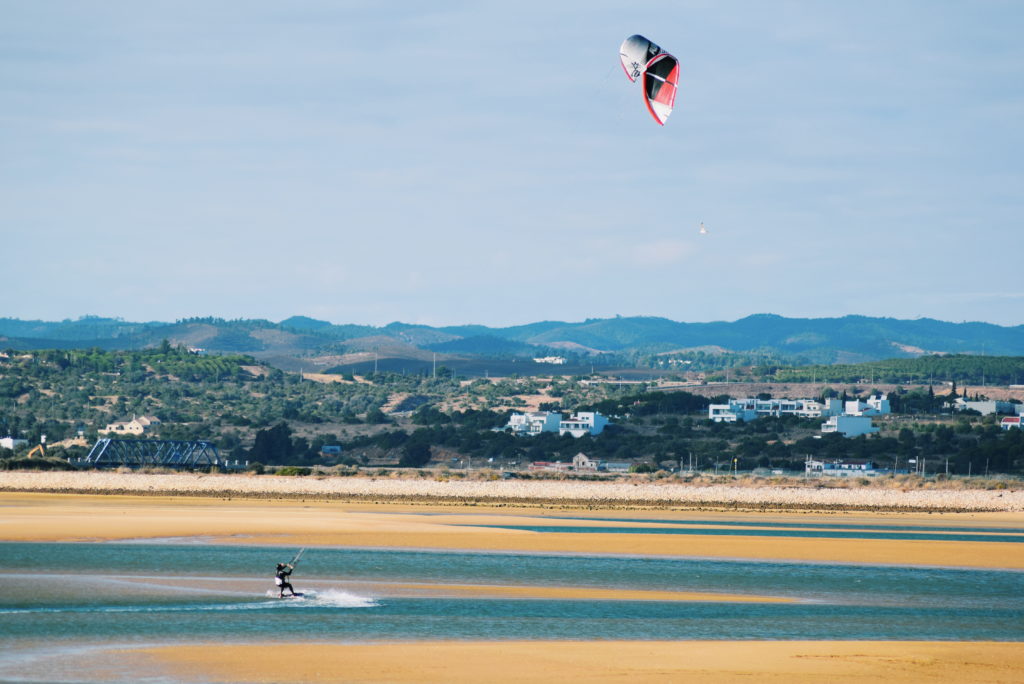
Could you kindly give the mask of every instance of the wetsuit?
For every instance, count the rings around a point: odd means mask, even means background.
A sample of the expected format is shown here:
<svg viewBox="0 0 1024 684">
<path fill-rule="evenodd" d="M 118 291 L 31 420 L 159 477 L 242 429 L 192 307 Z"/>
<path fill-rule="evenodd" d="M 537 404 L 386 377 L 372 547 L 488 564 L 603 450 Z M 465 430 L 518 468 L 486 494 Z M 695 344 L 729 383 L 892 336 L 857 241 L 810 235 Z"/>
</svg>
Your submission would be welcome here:
<svg viewBox="0 0 1024 684">
<path fill-rule="evenodd" d="M 283 598 L 285 589 L 287 589 L 293 595 L 295 594 L 294 590 L 288 579 L 292 572 L 293 568 L 282 564 L 278 564 L 275 576 L 275 583 L 279 588 L 279 597 Z"/>
</svg>

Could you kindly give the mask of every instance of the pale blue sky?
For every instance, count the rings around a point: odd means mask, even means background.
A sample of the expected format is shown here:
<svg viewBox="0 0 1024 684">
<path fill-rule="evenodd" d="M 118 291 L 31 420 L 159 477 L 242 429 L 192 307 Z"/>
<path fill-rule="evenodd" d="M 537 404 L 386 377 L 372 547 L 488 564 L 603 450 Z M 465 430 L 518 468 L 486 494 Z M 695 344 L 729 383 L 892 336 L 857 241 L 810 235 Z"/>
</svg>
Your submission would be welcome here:
<svg viewBox="0 0 1024 684">
<path fill-rule="evenodd" d="M 1024 324 L 1024 4 L 1017 2 L 398 2 L 0 2 L 0 251 L 3 265 L 0 316 L 53 319 L 92 314 L 156 321 L 196 315 L 281 319 L 297 313 L 341 323 L 507 324 L 621 315 L 656 315 L 684 321 L 730 320 L 758 312 L 814 317 L 859 314 Z M 656 126 L 618 64 L 618 44 L 633 32 L 645 35 L 679 57 L 683 75 L 676 109 L 664 128 Z"/>
</svg>

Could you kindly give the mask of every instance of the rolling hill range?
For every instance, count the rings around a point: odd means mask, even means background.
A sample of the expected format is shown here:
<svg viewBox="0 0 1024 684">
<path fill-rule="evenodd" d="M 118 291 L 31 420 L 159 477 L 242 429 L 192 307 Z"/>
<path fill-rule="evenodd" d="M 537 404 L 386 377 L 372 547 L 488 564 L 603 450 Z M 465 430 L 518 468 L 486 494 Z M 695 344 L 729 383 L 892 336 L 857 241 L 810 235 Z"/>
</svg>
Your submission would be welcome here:
<svg viewBox="0 0 1024 684">
<path fill-rule="evenodd" d="M 812 319 L 789 318 L 762 313 L 731 322 L 684 323 L 657 317 L 621 317 L 570 322 L 546 321 L 502 328 L 477 325 L 434 327 L 395 322 L 385 326 L 339 325 L 298 315 L 276 323 L 260 319 L 191 318 L 172 322 L 133 322 L 92 316 L 55 322 L 0 318 L 0 349 L 82 348 L 137 349 L 159 345 L 163 340 L 216 353 L 246 353 L 288 370 L 337 368 L 360 372 L 373 368 L 419 373 L 440 363 L 462 374 L 552 372 L 576 372 L 593 367 L 652 367 L 651 359 L 698 353 L 704 356 L 735 354 L 790 363 L 847 363 L 948 353 L 1024 356 L 1024 326 L 1009 327 L 977 322 L 954 323 L 930 319 L 907 320 L 858 316 Z M 533 364 L 533 357 L 564 357 L 565 365 Z"/>
</svg>

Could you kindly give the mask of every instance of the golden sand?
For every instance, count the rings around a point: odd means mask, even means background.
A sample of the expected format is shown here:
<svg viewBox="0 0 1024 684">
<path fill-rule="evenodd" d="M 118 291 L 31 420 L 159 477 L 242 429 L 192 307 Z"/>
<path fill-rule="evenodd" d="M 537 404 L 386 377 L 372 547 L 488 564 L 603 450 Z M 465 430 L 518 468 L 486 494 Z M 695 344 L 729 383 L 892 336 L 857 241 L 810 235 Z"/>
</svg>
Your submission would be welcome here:
<svg viewBox="0 0 1024 684">
<path fill-rule="evenodd" d="M 146 497 L 2 492 L 0 496 L 0 541 L 81 541 L 150 538 L 205 537 L 215 542 L 295 546 L 330 546 L 624 554 L 896 564 L 1024 569 L 1024 543 L 939 540 L 865 539 L 620 533 L 549 533 L 491 528 L 486 525 L 532 525 L 559 524 L 615 526 L 626 523 L 565 520 L 561 516 L 577 516 L 639 519 L 654 517 L 712 525 L 728 522 L 875 525 L 880 523 L 905 525 L 986 528 L 994 533 L 1024 526 L 1024 513 L 849 514 L 769 513 L 726 513 L 683 511 L 634 511 L 552 510 L 475 506 L 455 510 L 451 507 L 345 503 L 215 499 L 196 497 Z"/>
<path fill-rule="evenodd" d="M 328 545 L 356 547 L 617 553 L 837 562 L 890 563 L 1024 569 L 1024 543 L 902 540 L 619 533 L 569 534 L 496 529 L 486 525 L 581 525 L 697 528 L 747 522 L 816 525 L 901 525 L 981 528 L 1000 534 L 1024 527 L 1022 513 L 766 513 L 686 511 L 625 511 L 468 506 L 464 508 L 415 505 L 58 494 L 0 493 L 0 541 L 72 541 L 203 537 L 217 543 L 278 544 L 290 547 Z M 714 684 L 741 681 L 785 684 L 895 682 L 1024 682 L 1024 645 L 1018 643 L 962 642 L 731 642 L 725 641 L 641 642 L 443 642 L 370 644 L 244 644 L 184 645 L 122 650 L 107 655 L 117 671 L 181 681 L 221 682 L 492 683 L 574 681 L 641 684 L 684 681 Z M 391 595 L 472 595 L 498 597 L 633 600 L 778 601 L 777 597 L 576 587 L 525 587 L 490 585 L 393 583 L 384 589 Z M 657 524 L 641 522 L 647 517 L 670 521 Z M 565 520 L 574 515 L 598 520 Z M 637 520 L 627 524 L 601 518 Z"/>
<path fill-rule="evenodd" d="M 688 682 L 707 684 L 746 681 L 762 684 L 877 683 L 1018 683 L 1024 680 L 1024 645 L 1017 643 L 965 642 L 703 642 L 606 642 L 438 642 L 356 645 L 322 644 L 272 644 L 173 646 L 135 650 L 120 655 L 135 663 L 141 673 L 161 672 L 200 682 L 311 682 L 455 684 L 513 684 L 560 681 L 644 684 Z"/>
</svg>

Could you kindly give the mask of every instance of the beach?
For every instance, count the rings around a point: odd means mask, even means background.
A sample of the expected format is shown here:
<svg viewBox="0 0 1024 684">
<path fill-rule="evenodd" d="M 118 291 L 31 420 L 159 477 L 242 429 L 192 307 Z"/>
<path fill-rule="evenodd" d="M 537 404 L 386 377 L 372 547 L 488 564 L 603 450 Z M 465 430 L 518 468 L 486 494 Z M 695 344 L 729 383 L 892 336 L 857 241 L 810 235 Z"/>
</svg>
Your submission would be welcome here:
<svg viewBox="0 0 1024 684">
<path fill-rule="evenodd" d="M 67 472 L 11 472 L 0 472 L 0 491 L 32 491 L 62 493 L 151 494 L 263 498 L 317 498 L 354 501 L 519 504 L 544 504 L 613 507 L 673 506 L 763 509 L 910 511 L 987 511 L 1024 512 L 1024 487 L 1013 488 L 1005 483 L 993 489 L 845 487 L 837 481 L 792 479 L 778 485 L 750 486 L 717 484 L 711 485 L 691 484 L 670 479 L 658 481 L 504 480 L 461 479 L 422 472 L 422 477 L 378 476 L 335 477 L 323 476 L 293 477 L 220 474 L 156 474 L 95 471 Z"/>
<path fill-rule="evenodd" d="M 1024 660 L 1020 643 L 856 642 L 613 642 L 592 643 L 570 642 L 441 642 L 363 645 L 312 644 L 296 645 L 265 644 L 147 649 L 124 654 L 143 672 L 169 672 L 192 681 L 223 682 L 325 682 L 418 684 L 508 684 L 571 681 L 602 683 L 665 684 L 683 681 L 716 684 L 744 681 L 785 684 L 862 683 L 889 682 L 907 684 L 942 682 L 1008 684 L 1024 681 Z"/>
<path fill-rule="evenodd" d="M 99 473 L 1 473 L 0 480 L 0 542 L 196 543 L 233 547 L 263 547 L 549 554 L 594 557 L 713 559 L 805 563 L 874 564 L 913 567 L 1024 571 L 1024 515 L 1017 491 L 806 489 L 800 491 L 737 487 L 687 493 L 682 486 L 563 482 L 447 482 L 358 478 L 307 478 Z M 368 643 L 291 641 L 286 638 L 271 644 L 259 641 L 222 644 L 183 643 L 100 649 L 95 662 L 117 662 L 117 667 L 180 681 L 247 682 L 542 682 L 560 680 L 654 682 L 688 681 L 843 682 L 1010 682 L 1024 679 L 1024 647 L 1020 642 L 895 640 L 803 640 L 623 641 L 422 639 Z M 793 597 L 767 594 L 651 589 L 641 586 L 594 587 L 568 582 L 539 583 L 407 582 L 348 584 L 347 589 L 381 596 L 454 597 L 466 600 L 599 601 L 786 605 Z M 215 590 L 215 578 L 185 583 L 193 590 Z M 736 506 L 728 497 L 740 489 L 746 498 Z M 155 586 L 156 578 L 119 579 Z"/>
</svg>

